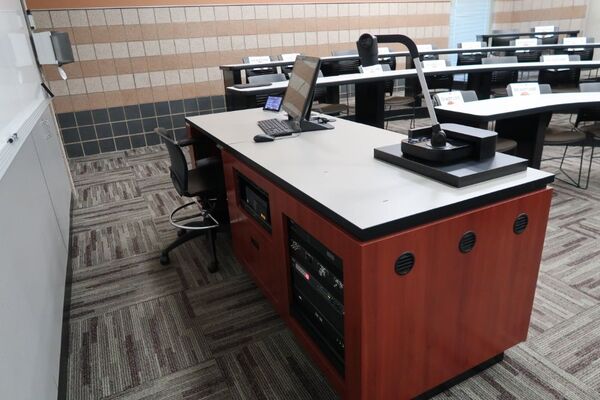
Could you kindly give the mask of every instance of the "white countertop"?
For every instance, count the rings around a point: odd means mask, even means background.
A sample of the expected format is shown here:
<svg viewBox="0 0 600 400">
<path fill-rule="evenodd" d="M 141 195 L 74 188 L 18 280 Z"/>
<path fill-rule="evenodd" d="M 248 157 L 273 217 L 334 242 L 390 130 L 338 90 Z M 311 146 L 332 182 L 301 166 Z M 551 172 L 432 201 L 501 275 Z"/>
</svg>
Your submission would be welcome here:
<svg viewBox="0 0 600 400">
<path fill-rule="evenodd" d="M 442 68 L 433 68 L 424 70 L 424 75 L 447 74 L 462 74 L 502 70 L 536 70 L 553 68 L 596 68 L 600 67 L 600 60 L 594 60 L 590 61 L 548 62 L 533 62 L 471 65 L 463 66 L 453 66 Z M 415 68 L 400 70 L 386 71 L 374 73 L 360 73 L 331 76 L 318 78 L 316 82 L 317 86 L 333 86 L 352 83 L 375 81 L 380 81 L 388 79 L 396 79 L 413 77 L 417 77 Z M 227 87 L 228 91 L 242 94 L 253 95 L 271 91 L 278 89 L 283 89 L 287 88 L 288 81 L 276 82 L 268 86 L 245 88 L 237 88 L 233 86 Z"/>
<path fill-rule="evenodd" d="M 442 209 L 455 210 L 477 198 L 493 195 L 499 191 L 515 189 L 520 186 L 551 178 L 552 174 L 533 169 L 462 188 L 456 188 L 375 159 L 373 155 L 373 148 L 397 143 L 405 137 L 400 134 L 340 119 L 333 122 L 334 130 L 307 132 L 295 137 L 263 143 L 254 143 L 253 136 L 261 132 L 255 122 L 261 119 L 272 118 L 276 115 L 256 108 L 231 112 L 193 117 L 188 120 L 243 159 L 288 191 L 296 191 L 347 228 L 357 231 L 372 230 L 384 224 L 407 221 L 440 211 L 444 215 Z"/>
<path fill-rule="evenodd" d="M 575 93 L 557 93 L 515 97 L 501 97 L 445 106 L 440 106 L 436 107 L 436 111 L 440 111 L 468 115 L 490 119 L 500 116 L 518 113 L 524 113 L 566 106 L 575 108 L 596 103 L 600 103 L 600 92 L 577 92 Z"/>
</svg>

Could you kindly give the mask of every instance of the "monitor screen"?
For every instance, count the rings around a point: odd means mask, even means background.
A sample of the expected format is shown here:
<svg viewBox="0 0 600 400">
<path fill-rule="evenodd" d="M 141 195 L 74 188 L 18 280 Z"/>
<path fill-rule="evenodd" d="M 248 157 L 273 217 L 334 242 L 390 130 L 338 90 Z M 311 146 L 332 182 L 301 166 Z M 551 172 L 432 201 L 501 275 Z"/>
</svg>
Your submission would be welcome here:
<svg viewBox="0 0 600 400">
<path fill-rule="evenodd" d="M 297 121 L 305 118 L 309 110 L 312 100 L 314 89 L 320 66 L 320 59 L 316 57 L 298 56 L 295 61 L 283 102 L 282 109 L 286 111 L 291 119 Z"/>
</svg>

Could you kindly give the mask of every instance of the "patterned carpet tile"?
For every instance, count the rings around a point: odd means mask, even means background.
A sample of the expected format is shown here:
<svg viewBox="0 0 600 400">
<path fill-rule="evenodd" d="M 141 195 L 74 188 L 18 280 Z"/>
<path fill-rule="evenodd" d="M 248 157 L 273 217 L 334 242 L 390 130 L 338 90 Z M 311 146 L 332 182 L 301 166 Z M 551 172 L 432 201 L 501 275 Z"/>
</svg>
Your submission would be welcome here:
<svg viewBox="0 0 600 400">
<path fill-rule="evenodd" d="M 273 400 L 278 399 L 317 400 L 338 399 L 337 395 L 328 386 L 322 375 L 308 360 L 296 343 L 292 334 L 287 330 L 271 334 L 261 339 L 248 344 L 217 358 L 219 365 L 224 372 L 230 386 L 231 398 L 240 400 L 255 399 Z"/>
<path fill-rule="evenodd" d="M 73 229 L 71 240 L 71 259 L 73 270 L 100 265 L 110 261 L 118 260 L 135 255 L 158 251 L 160 242 L 158 233 L 150 218 L 142 219 L 126 220 L 122 222 L 79 231 Z"/>
<path fill-rule="evenodd" d="M 600 398 L 600 307 L 594 307 L 564 322 L 553 329 L 538 336 L 528 343 L 531 348 L 568 373 L 578 378 L 597 391 L 596 398 Z"/>
<path fill-rule="evenodd" d="M 255 341 L 272 333 L 281 331 L 284 327 L 283 321 L 279 318 L 272 306 L 257 289 L 248 276 L 244 274 L 230 279 L 225 282 L 211 285 L 206 287 L 188 291 L 187 295 L 195 316 L 203 328 L 204 333 L 214 355 L 220 355 Z"/>
<path fill-rule="evenodd" d="M 524 345 L 520 345 L 506 352 L 504 360 L 499 363 L 442 394 L 435 397 L 436 400 L 447 399 L 473 400 L 488 399 L 517 400 L 561 400 L 565 399 L 578 400 L 593 400 L 598 398 L 598 394 L 589 386 L 577 378 L 565 372 L 545 358 Z"/>
<path fill-rule="evenodd" d="M 115 395 L 107 397 L 107 400 L 228 400 L 232 398 L 224 376 L 214 360 L 210 360 L 195 366 L 191 367 L 157 379 L 152 381 L 145 382 L 135 387 Z"/>
<path fill-rule="evenodd" d="M 177 237 L 177 230 L 167 222 L 170 211 L 183 202 L 172 188 L 168 159 L 164 145 L 70 160 L 78 196 L 73 215 L 71 258 L 73 272 L 70 303 L 65 314 L 70 330 L 66 374 L 68 399 L 171 399 L 175 400 L 276 399 L 337 399 L 322 375 L 305 355 L 274 310 L 236 260 L 227 233 L 219 233 L 217 243 L 219 271 L 213 274 L 206 269 L 212 258 L 207 238 L 199 237 L 172 251 L 169 266 L 160 266 L 158 252 Z M 600 393 L 600 214 L 596 211 L 600 201 L 600 179 L 592 179 L 589 190 L 585 191 L 556 181 L 553 201 L 528 341 L 508 351 L 503 362 L 440 395 L 435 399 L 600 399 Z M 543 167 L 546 171 L 557 171 L 562 148 L 545 148 Z M 573 173 L 578 167 L 577 149 L 563 166 Z M 600 162 L 594 159 L 594 176 L 600 176 Z M 427 120 L 416 120 L 418 126 L 426 125 Z"/>
<path fill-rule="evenodd" d="M 144 199 L 140 197 L 118 202 L 111 202 L 86 208 L 72 210 L 72 231 L 76 233 L 87 230 L 91 228 L 97 228 L 103 225 L 114 225 L 129 220 L 134 220 L 148 217 L 148 206 Z"/>
<path fill-rule="evenodd" d="M 175 268 L 166 268 L 159 263 L 157 251 L 136 256 L 130 257 L 97 265 L 92 268 L 77 270 L 73 275 L 71 286 L 70 318 L 72 321 L 77 319 L 100 315 L 114 310 L 159 297 L 181 292 L 183 288 L 180 276 Z"/>
<path fill-rule="evenodd" d="M 204 362 L 210 358 L 210 352 L 199 329 L 184 311 L 186 307 L 180 293 L 133 305 L 95 317 L 71 322 L 70 326 L 68 382 L 69 386 L 68 399 L 95 399 L 107 397 Z"/>
<path fill-rule="evenodd" d="M 591 297 L 561 281 L 545 273 L 541 273 L 539 276 L 530 324 L 529 335 L 529 339 L 578 314 L 589 308 L 598 305 L 599 301 Z"/>
<path fill-rule="evenodd" d="M 84 185 L 78 185 L 76 189 L 75 198 L 75 208 L 79 209 L 108 204 L 133 199 L 139 197 L 141 193 L 133 179 L 126 179 L 122 180 L 115 180 L 107 182 Z"/>
</svg>

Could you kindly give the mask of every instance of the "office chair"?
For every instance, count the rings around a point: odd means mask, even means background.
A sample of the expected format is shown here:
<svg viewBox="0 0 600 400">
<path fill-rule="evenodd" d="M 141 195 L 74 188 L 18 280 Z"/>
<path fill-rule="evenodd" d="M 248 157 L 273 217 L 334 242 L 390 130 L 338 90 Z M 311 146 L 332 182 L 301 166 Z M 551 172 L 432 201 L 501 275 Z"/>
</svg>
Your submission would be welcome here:
<svg viewBox="0 0 600 400">
<path fill-rule="evenodd" d="M 556 32 L 560 29 L 554 25 L 553 30 L 554 31 L 540 32 L 535 32 L 535 27 L 530 29 L 534 33 L 530 36 L 536 38 L 544 45 L 553 44 L 557 44 L 559 39 L 558 35 L 552 32 Z"/>
<path fill-rule="evenodd" d="M 281 66 L 281 70 L 286 76 L 288 80 L 291 72 L 292 72 L 293 66 L 294 61 L 290 60 L 290 64 Z M 277 55 L 277 60 L 279 60 L 283 61 L 287 58 L 290 58 L 294 56 L 298 56 L 302 54 L 300 53 L 289 53 L 287 54 L 282 54 L 278 56 Z"/>
<path fill-rule="evenodd" d="M 517 147 L 517 142 L 511 139 L 501 137 L 497 136 L 496 151 L 507 154 L 514 154 Z M 458 91 L 461 95 L 463 102 L 467 102 L 478 101 L 477 93 L 472 90 L 466 90 L 462 91 Z M 439 94 L 435 94 L 433 97 L 434 106 L 447 105 L 444 101 L 442 101 Z M 455 93 L 456 91 L 452 92 Z"/>
<path fill-rule="evenodd" d="M 491 82 L 492 94 L 496 97 L 503 97 L 507 95 L 505 89 L 510 83 L 514 83 L 518 81 L 518 70 L 513 71 L 491 71 Z M 502 57 L 487 57 L 482 59 L 482 64 L 493 64 L 514 63 L 518 63 L 517 57 L 513 56 L 504 56 Z"/>
<path fill-rule="evenodd" d="M 472 53 L 458 53 L 457 58 L 457 66 L 470 65 L 478 65 L 482 63 L 482 59 L 485 55 L 484 53 L 479 51 L 475 48 L 474 48 Z M 487 44 L 484 42 L 479 42 L 481 47 L 485 47 Z M 463 43 L 458 43 L 458 48 L 463 48 Z"/>
<path fill-rule="evenodd" d="M 322 69 L 324 76 L 331 76 L 348 74 L 359 73 L 360 60 L 357 58 L 350 60 L 341 60 L 332 62 L 328 62 L 322 65 Z M 357 50 L 355 49 L 350 50 L 332 51 L 332 56 L 357 55 Z M 346 93 L 346 102 L 348 105 L 350 93 L 350 85 L 341 85 L 344 89 Z"/>
<path fill-rule="evenodd" d="M 286 75 L 282 73 L 277 73 L 275 74 L 266 74 L 250 76 L 248 78 L 248 82 L 252 84 L 253 83 L 261 84 L 266 83 L 272 83 L 277 82 L 286 81 L 287 79 Z M 256 107 L 262 107 L 264 106 L 269 95 L 281 95 L 286 91 L 282 88 L 281 93 L 258 94 L 255 96 L 256 100 Z"/>
<path fill-rule="evenodd" d="M 394 80 L 384 82 L 384 91 L 390 95 L 384 97 L 384 104 L 387 111 L 392 111 L 394 108 L 399 110 L 403 109 L 411 111 L 407 114 L 411 119 L 410 128 L 414 128 L 416 113 L 416 108 L 415 98 L 411 96 L 406 96 L 394 95 Z M 382 71 L 391 71 L 391 65 L 386 63 L 382 65 Z M 393 117 L 385 117 L 385 128 L 387 129 L 390 120 L 397 119 Z"/>
<path fill-rule="evenodd" d="M 568 178 L 568 180 L 564 180 L 557 176 L 556 179 L 572 185 L 581 189 L 581 178 L 583 167 L 584 149 L 586 137 L 587 135 L 574 127 L 570 129 L 547 125 L 544 136 L 544 146 L 565 146 L 559 169 L 562 174 Z M 569 146 L 576 146 L 574 145 L 581 146 L 581 153 L 579 169 L 578 180 L 574 180 L 563 168 L 563 166 Z M 543 84 L 539 86 L 540 95 L 553 93 L 549 84 Z M 508 96 L 512 96 L 512 91 L 510 85 L 507 89 Z M 552 118 L 548 118 L 548 125 L 551 119 Z"/>
<path fill-rule="evenodd" d="M 253 68 L 245 69 L 245 71 L 247 79 L 252 76 L 268 74 L 276 74 L 277 72 L 277 67 L 262 67 L 258 68 Z M 245 64 L 250 64 L 253 57 L 243 57 L 242 62 Z M 272 59 L 269 55 L 264 57 L 268 57 L 271 62 L 273 60 Z"/>
<path fill-rule="evenodd" d="M 178 141 L 171 139 L 164 128 L 159 127 L 154 130 L 162 139 L 168 150 L 170 161 L 170 176 L 175 189 L 180 196 L 195 199 L 174 209 L 169 216 L 169 223 L 179 229 L 178 238 L 161 251 L 160 258 L 160 263 L 165 266 L 170 262 L 169 253 L 178 246 L 192 239 L 205 234 L 209 234 L 212 250 L 212 260 L 208 267 L 209 272 L 215 272 L 218 268 L 218 262 L 216 252 L 216 234 L 220 225 L 213 215 L 226 209 L 222 167 L 219 159 L 215 157 L 206 157 L 197 161 L 196 169 L 189 169 L 182 147 L 194 144 L 193 140 L 189 139 Z M 180 216 L 180 212 L 193 206 L 199 207 L 199 211 L 191 215 Z"/>
<path fill-rule="evenodd" d="M 595 148 L 600 142 L 600 111 L 592 109 L 580 109 L 577 115 L 575 125 L 577 129 L 584 133 L 588 139 L 588 141 L 591 145 L 591 152 L 586 182 L 585 186 L 581 186 L 584 190 L 588 188 L 591 174 L 592 165 L 594 157 Z M 600 92 L 600 82 L 586 82 L 580 84 L 579 88 L 581 92 Z M 583 122 L 592 122 L 592 124 L 587 124 L 580 128 L 579 125 Z"/>
<path fill-rule="evenodd" d="M 336 116 L 342 113 L 349 114 L 349 106 L 344 104 L 336 103 L 327 103 L 327 89 L 322 86 L 315 88 L 313 99 L 312 110 L 316 112 L 328 115 Z M 318 73 L 318 77 L 323 77 L 323 74 L 320 70 Z"/>
<path fill-rule="evenodd" d="M 551 86 L 554 93 L 559 92 L 572 92 L 576 88 L 580 81 L 581 69 L 577 68 L 571 68 L 569 69 L 548 69 L 540 70 L 538 76 L 538 83 L 543 84 L 548 84 Z M 580 61 L 580 55 L 568 55 L 570 61 Z M 545 59 L 545 55 L 541 57 L 542 63 Z"/>
<path fill-rule="evenodd" d="M 514 51 L 510 51 L 506 52 L 506 56 L 516 56 L 518 62 L 539 62 L 541 54 L 541 52 L 537 50 L 518 50 Z M 516 46 L 516 40 L 512 40 L 510 43 L 510 46 Z M 537 38 L 537 44 L 540 45 L 540 40 Z"/>
<path fill-rule="evenodd" d="M 514 33 L 516 35 L 497 37 L 492 37 L 491 40 L 491 47 L 509 46 L 511 41 L 518 39 L 517 31 L 513 30 L 494 30 L 493 29 L 492 34 L 512 34 Z"/>
</svg>

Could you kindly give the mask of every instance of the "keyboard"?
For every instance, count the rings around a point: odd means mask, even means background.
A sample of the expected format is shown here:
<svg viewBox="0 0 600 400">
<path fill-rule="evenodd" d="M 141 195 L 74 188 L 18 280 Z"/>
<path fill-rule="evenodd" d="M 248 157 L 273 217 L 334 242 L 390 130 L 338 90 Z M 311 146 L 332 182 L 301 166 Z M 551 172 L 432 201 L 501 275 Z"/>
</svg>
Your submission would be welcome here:
<svg viewBox="0 0 600 400">
<path fill-rule="evenodd" d="M 294 131 L 285 121 L 277 119 L 270 119 L 258 121 L 258 125 L 263 131 L 266 134 L 273 137 L 288 136 L 294 133 Z"/>
</svg>

